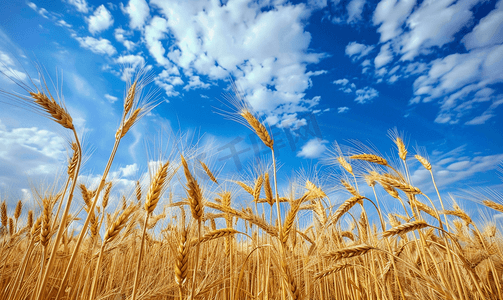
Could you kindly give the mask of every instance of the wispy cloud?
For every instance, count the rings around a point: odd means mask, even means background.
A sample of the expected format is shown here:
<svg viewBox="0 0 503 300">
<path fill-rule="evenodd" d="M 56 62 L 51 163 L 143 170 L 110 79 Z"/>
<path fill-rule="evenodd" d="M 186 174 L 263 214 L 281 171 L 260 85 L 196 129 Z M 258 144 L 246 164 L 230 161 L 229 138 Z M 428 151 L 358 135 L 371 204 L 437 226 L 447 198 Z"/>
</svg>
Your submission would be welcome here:
<svg viewBox="0 0 503 300">
<path fill-rule="evenodd" d="M 88 5 L 86 0 L 67 0 L 68 3 L 74 6 L 77 10 L 78 11 L 82 13 L 88 13 L 89 9 Z"/>
</svg>

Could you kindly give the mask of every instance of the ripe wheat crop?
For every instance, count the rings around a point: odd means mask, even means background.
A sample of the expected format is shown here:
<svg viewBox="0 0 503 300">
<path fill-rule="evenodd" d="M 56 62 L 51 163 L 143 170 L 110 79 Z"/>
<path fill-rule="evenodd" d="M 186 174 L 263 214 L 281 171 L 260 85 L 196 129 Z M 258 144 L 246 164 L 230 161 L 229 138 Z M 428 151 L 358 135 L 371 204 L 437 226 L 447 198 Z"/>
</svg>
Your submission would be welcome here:
<svg viewBox="0 0 503 300">
<path fill-rule="evenodd" d="M 56 101 L 46 88 L 26 88 L 26 95 L 17 95 L 21 103 L 37 110 L 72 133 L 71 154 L 64 184 L 55 193 L 42 195 L 41 208 L 22 214 L 27 206 L 20 200 L 13 211 L 8 211 L 7 201 L 15 203 L 14 199 L 4 199 L 0 206 L 0 299 L 19 300 L 34 299 L 283 299 L 503 299 L 503 245 L 495 224 L 478 224 L 457 205 L 447 208 L 435 183 L 434 166 L 422 155 L 408 156 L 408 151 L 401 137 L 394 138 L 400 160 L 387 159 L 374 154 L 355 151 L 346 155 L 336 155 L 330 159 L 340 165 L 339 189 L 346 198 L 330 199 L 328 189 L 315 178 L 293 181 L 291 191 L 283 194 L 278 191 L 274 141 L 267 128 L 238 94 L 236 119 L 250 127 L 270 151 L 271 165 L 251 179 L 221 178 L 208 162 L 196 160 L 190 153 L 180 153 L 158 163 L 149 180 L 138 180 L 131 194 L 114 190 L 114 182 L 107 177 L 121 141 L 136 123 L 155 106 L 156 102 L 141 98 L 141 92 L 150 78 L 141 72 L 127 87 L 122 116 L 117 131 L 108 133 L 116 139 L 99 185 L 91 188 L 80 181 L 82 158 L 81 140 L 63 103 Z M 410 182 L 408 165 L 416 159 L 431 175 L 431 185 L 437 193 L 428 195 Z M 480 199 L 480 205 L 503 213 L 503 204 L 491 199 Z M 400 203 L 404 211 L 386 212 L 380 206 L 384 201 Z M 75 196 L 86 205 L 78 217 L 70 215 L 70 208 L 76 208 Z M 299 227 L 300 213 L 310 216 L 310 225 Z M 122 204 L 115 208 L 109 204 L 112 199 L 122 199 Z M 201 166 L 204 172 L 197 175 L 192 166 Z M 388 193 L 375 193 L 376 189 L 382 189 Z M 155 214 L 162 206 L 163 214 Z"/>
</svg>

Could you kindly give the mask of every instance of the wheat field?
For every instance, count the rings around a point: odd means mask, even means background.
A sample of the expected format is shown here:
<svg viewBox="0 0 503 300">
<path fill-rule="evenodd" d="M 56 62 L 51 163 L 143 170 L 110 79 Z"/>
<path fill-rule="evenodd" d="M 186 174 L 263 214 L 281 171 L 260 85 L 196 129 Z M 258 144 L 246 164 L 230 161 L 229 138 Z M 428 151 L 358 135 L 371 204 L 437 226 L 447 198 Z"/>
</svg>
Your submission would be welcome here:
<svg viewBox="0 0 503 300">
<path fill-rule="evenodd" d="M 109 172 L 121 140 L 140 119 L 157 104 L 141 97 L 148 78 L 140 74 L 127 87 L 120 126 L 115 133 L 115 143 L 99 184 L 87 187 L 79 178 L 84 157 L 80 137 L 63 102 L 54 99 L 43 79 L 40 87 L 21 84 L 27 94 L 2 93 L 56 122 L 73 135 L 64 184 L 54 192 L 41 194 L 39 209 L 23 212 L 23 202 L 19 201 L 14 211 L 9 211 L 6 203 L 14 199 L 3 199 L 1 206 L 0 252 L 0 299 L 247 299 L 503 299 L 502 283 L 503 261 L 501 234 L 493 223 L 478 224 L 456 204 L 447 203 L 437 188 L 431 163 L 424 156 L 410 154 L 400 136 L 393 139 L 399 160 L 394 163 L 376 154 L 358 152 L 333 155 L 332 160 L 341 167 L 339 194 L 347 196 L 341 201 L 329 200 L 327 189 L 314 177 L 292 182 L 289 192 L 279 193 L 273 137 L 242 98 L 235 97 L 233 118 L 251 128 L 270 151 L 271 163 L 249 180 L 221 178 L 213 173 L 210 162 L 197 161 L 190 151 L 179 153 L 159 162 L 150 172 L 151 176 L 146 184 L 138 180 L 132 193 L 114 191 L 114 180 L 109 180 Z M 411 183 L 407 164 L 416 159 L 431 175 L 432 194 L 427 195 Z M 503 213 L 503 206 L 494 199 L 479 199 L 480 205 Z M 400 203 L 401 211 L 384 214 L 383 201 Z M 205 171 L 205 185 L 195 171 L 196 167 Z M 70 213 L 81 203 L 84 210 L 79 215 Z M 310 217 L 310 223 L 298 222 L 301 215 Z M 384 189 L 386 196 L 379 196 L 375 189 Z M 173 193 L 176 186 L 182 186 L 182 193 Z"/>
</svg>

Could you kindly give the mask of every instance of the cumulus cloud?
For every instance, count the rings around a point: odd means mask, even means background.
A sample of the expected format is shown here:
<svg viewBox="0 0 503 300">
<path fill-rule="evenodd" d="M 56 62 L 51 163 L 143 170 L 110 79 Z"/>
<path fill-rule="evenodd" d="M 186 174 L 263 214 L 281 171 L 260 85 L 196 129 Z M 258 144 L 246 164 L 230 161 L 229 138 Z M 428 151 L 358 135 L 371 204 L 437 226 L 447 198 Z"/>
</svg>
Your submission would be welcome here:
<svg viewBox="0 0 503 300">
<path fill-rule="evenodd" d="M 145 30 L 145 37 L 150 51 L 158 63 L 169 66 L 171 62 L 179 67 L 186 74 L 197 76 L 202 80 L 214 80 L 225 79 L 232 75 L 252 107 L 260 113 L 282 117 L 291 114 L 309 109 L 309 99 L 304 99 L 305 92 L 312 84 L 310 77 L 317 74 L 307 71 L 307 65 L 320 62 L 324 55 L 309 51 L 311 35 L 304 29 L 311 12 L 303 3 L 295 5 L 285 2 L 251 2 L 246 5 L 231 0 L 222 5 L 218 2 L 204 1 L 175 1 L 168 3 L 158 0 L 152 0 L 151 4 L 159 7 L 166 19 L 154 17 Z M 165 49 L 161 41 L 168 33 L 174 44 L 170 48 L 166 58 Z"/>
<path fill-rule="evenodd" d="M 188 84 L 183 88 L 184 90 L 197 89 L 201 88 L 202 89 L 206 89 L 210 87 L 210 84 L 201 82 L 200 77 L 198 76 L 190 76 L 190 79 Z"/>
<path fill-rule="evenodd" d="M 78 11 L 82 13 L 88 13 L 89 9 L 88 5 L 86 1 L 87 0 L 67 0 L 68 3 L 74 6 L 77 10 Z"/>
<path fill-rule="evenodd" d="M 159 64 L 165 66 L 169 66 L 170 64 L 169 60 L 164 56 L 166 50 L 163 46 L 161 41 L 165 38 L 168 31 L 168 24 L 166 19 L 156 16 L 151 19 L 151 23 L 146 26 L 144 34 L 147 46 L 150 53 Z"/>
<path fill-rule="evenodd" d="M 169 69 L 163 70 L 155 79 L 155 83 L 159 86 L 164 89 L 168 97 L 178 96 L 180 93 L 175 90 L 175 86 L 180 85 L 184 83 L 180 76 L 178 69 L 174 66 Z"/>
<path fill-rule="evenodd" d="M 356 94 L 357 96 L 355 99 L 355 101 L 361 104 L 364 104 L 369 102 L 375 98 L 379 96 L 379 95 L 378 91 L 371 87 L 364 87 L 366 88 L 356 90 Z"/>
<path fill-rule="evenodd" d="M 29 188 L 27 177 L 33 182 L 40 182 L 45 178 L 55 176 L 58 172 L 66 163 L 67 158 L 64 139 L 53 132 L 35 127 L 9 129 L 0 121 L 0 182 L 10 189 L 17 190 Z"/>
<path fill-rule="evenodd" d="M 306 144 L 302 146 L 301 150 L 297 153 L 297 157 L 301 157 L 310 159 L 319 158 L 323 153 L 326 149 L 326 148 L 325 144 L 329 142 L 328 141 L 319 139 L 320 138 L 314 138 L 310 140 L 306 143 Z"/>
<path fill-rule="evenodd" d="M 393 56 L 391 51 L 390 48 L 389 43 L 387 43 L 382 46 L 379 53 L 374 60 L 374 64 L 376 69 L 380 68 L 393 60 Z"/>
<path fill-rule="evenodd" d="M 93 15 L 88 18 L 87 19 L 89 30 L 93 35 L 107 29 L 112 25 L 114 21 L 110 12 L 106 9 L 104 5 L 100 5 L 95 11 Z"/>
<path fill-rule="evenodd" d="M 431 47 L 440 47 L 454 40 L 454 35 L 467 25 L 473 16 L 471 10 L 480 0 L 474 0 L 458 1 L 454 3 L 450 0 L 439 0 L 437 1 L 423 1 L 418 9 L 415 10 L 407 19 L 406 23 L 409 31 L 403 35 L 401 42 L 401 51 L 402 55 L 401 60 L 411 60 L 422 53 L 427 53 Z"/>
<path fill-rule="evenodd" d="M 134 164 L 128 165 L 119 169 L 122 176 L 125 177 L 130 177 L 134 175 L 138 172 L 139 168 L 137 164 L 135 162 Z"/>
<path fill-rule="evenodd" d="M 396 37 L 402 33 L 403 31 L 402 27 L 405 21 L 411 12 L 416 2 L 415 0 L 381 0 L 374 11 L 373 22 L 375 26 L 381 25 L 377 30 L 380 34 L 380 42 L 383 43 Z"/>
<path fill-rule="evenodd" d="M 119 27 L 114 30 L 114 36 L 117 41 L 121 43 L 130 51 L 134 49 L 136 45 L 135 43 L 127 39 L 127 37 L 131 36 L 131 33 Z"/>
<path fill-rule="evenodd" d="M 345 54 L 352 58 L 356 60 L 368 55 L 374 48 L 374 46 L 370 45 L 366 45 L 355 42 L 351 42 L 346 46 L 345 50 Z"/>
<path fill-rule="evenodd" d="M 356 89 L 356 85 L 354 83 L 350 83 L 350 82 L 348 79 L 344 78 L 342 79 L 340 79 L 333 81 L 333 85 L 334 84 L 342 86 L 339 89 L 339 90 L 344 92 L 345 93 L 351 93 Z"/>
<path fill-rule="evenodd" d="M 344 86 L 348 84 L 349 82 L 349 80 L 345 78 L 341 79 L 339 79 L 332 82 L 337 85 L 342 85 Z"/>
<path fill-rule="evenodd" d="M 361 20 L 363 10 L 365 2 L 365 0 L 351 0 L 348 4 L 346 8 L 348 13 L 347 23 L 350 23 L 355 22 Z"/>
<path fill-rule="evenodd" d="M 142 29 L 146 20 L 149 16 L 149 6 L 145 0 L 130 0 L 127 6 L 122 8 L 124 12 L 128 14 L 130 19 L 130 25 L 131 29 Z"/>
<path fill-rule="evenodd" d="M 145 60 L 142 56 L 138 55 L 122 55 L 124 56 L 120 56 L 114 61 L 119 64 L 131 66 L 133 68 L 137 68 L 137 67 L 145 65 Z"/>
<path fill-rule="evenodd" d="M 109 40 L 101 38 L 97 39 L 92 37 L 79 37 L 74 35 L 74 37 L 79 43 L 81 47 L 88 49 L 97 54 L 106 54 L 110 56 L 114 55 L 118 51 L 114 48 Z"/>
</svg>

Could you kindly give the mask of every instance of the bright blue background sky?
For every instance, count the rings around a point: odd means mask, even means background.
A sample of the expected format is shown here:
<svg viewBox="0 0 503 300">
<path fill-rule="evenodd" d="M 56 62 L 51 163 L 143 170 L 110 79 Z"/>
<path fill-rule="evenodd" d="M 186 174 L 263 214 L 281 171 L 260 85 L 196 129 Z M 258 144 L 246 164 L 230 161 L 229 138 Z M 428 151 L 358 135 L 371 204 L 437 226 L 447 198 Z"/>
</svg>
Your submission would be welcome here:
<svg viewBox="0 0 503 300">
<path fill-rule="evenodd" d="M 155 1 L 133 0 L 115 4 L 96 1 L 67 0 L 63 1 L 0 1 L 0 67 L 5 72 L 14 72 L 24 79 L 24 70 L 36 77 L 32 59 L 44 66 L 52 78 L 59 76 L 67 106 L 79 130 L 85 133 L 85 145 L 92 156 L 85 166 L 83 181 L 93 182 L 105 166 L 120 117 L 125 86 L 121 70 L 124 64 L 147 64 L 155 78 L 153 86 L 164 101 L 124 139 L 115 161 L 112 174 L 128 187 L 146 171 L 148 159 L 157 159 L 156 149 L 162 130 L 187 133 L 192 146 L 199 139 L 207 154 L 206 162 L 225 177 L 244 175 L 253 163 L 255 144 L 248 128 L 216 114 L 229 84 L 228 75 L 232 76 L 262 119 L 267 121 L 275 136 L 278 148 L 282 179 L 302 168 L 309 169 L 328 156 L 335 140 L 342 145 L 351 145 L 350 138 L 373 146 L 388 158 L 397 157 L 394 144 L 387 136 L 390 129 L 398 128 L 408 145 L 413 183 L 426 191 L 432 192 L 430 177 L 413 158 L 418 146 L 430 158 L 442 191 L 453 191 L 468 188 L 503 190 L 497 169 L 503 159 L 503 1 L 462 0 L 406 1 L 385 0 L 317 1 Z M 66 133 L 55 124 L 26 110 L 0 103 L 0 190 L 15 197 L 29 197 L 30 181 L 36 185 L 42 180 L 50 181 L 66 163 Z M 237 151 L 249 149 L 239 156 L 239 164 L 228 156 L 231 150 L 225 145 L 237 140 Z M 0 88 L 9 91 L 16 88 L 5 78 L 0 76 Z M 338 181 L 333 178 L 324 183 L 329 188 L 335 187 Z M 322 174 L 332 172 L 324 165 Z"/>
</svg>

